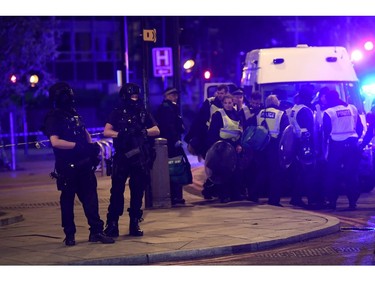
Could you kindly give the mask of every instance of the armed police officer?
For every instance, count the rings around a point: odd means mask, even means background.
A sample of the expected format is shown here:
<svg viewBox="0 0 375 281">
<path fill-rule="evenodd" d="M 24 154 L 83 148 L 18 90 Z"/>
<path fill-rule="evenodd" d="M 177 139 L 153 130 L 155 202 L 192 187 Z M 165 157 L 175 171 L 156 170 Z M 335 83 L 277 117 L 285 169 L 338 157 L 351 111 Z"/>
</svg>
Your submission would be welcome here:
<svg viewBox="0 0 375 281">
<path fill-rule="evenodd" d="M 74 94 L 69 84 L 63 82 L 59 82 L 50 87 L 49 92 L 49 98 L 52 103 L 53 109 L 47 114 L 42 130 L 44 134 L 48 137 L 52 145 L 55 157 L 55 171 L 50 175 L 56 179 L 57 189 L 61 191 L 60 199 L 61 211 L 62 225 L 65 235 L 65 245 L 70 246 L 75 246 L 75 238 L 76 228 L 74 220 L 74 205 L 75 195 L 77 195 L 83 206 L 84 212 L 87 218 L 90 229 L 89 242 L 114 243 L 114 240 L 103 233 L 104 222 L 100 219 L 98 207 L 97 182 L 95 174 L 95 170 L 98 163 L 98 155 L 100 151 L 99 144 L 91 142 L 91 138 L 74 106 Z"/>
<path fill-rule="evenodd" d="M 142 219 L 143 212 L 141 208 L 144 194 L 146 187 L 150 185 L 150 172 L 154 159 L 154 152 L 151 138 L 159 135 L 160 131 L 155 120 L 149 112 L 147 111 L 139 97 L 141 93 L 141 89 L 137 84 L 131 83 L 127 83 L 120 89 L 119 93 L 121 101 L 121 106 L 113 110 L 110 114 L 104 129 L 104 136 L 113 138 L 113 144 L 115 149 L 115 153 L 113 159 L 112 186 L 110 192 L 110 202 L 107 215 L 107 222 L 105 232 L 110 237 L 119 237 L 119 228 L 118 221 L 124 210 L 124 198 L 125 184 L 128 177 L 130 177 L 129 183 L 130 193 L 130 206 L 127 210 L 130 218 L 129 231 L 129 235 L 134 236 L 143 236 L 143 231 L 139 228 L 139 223 Z"/>
</svg>

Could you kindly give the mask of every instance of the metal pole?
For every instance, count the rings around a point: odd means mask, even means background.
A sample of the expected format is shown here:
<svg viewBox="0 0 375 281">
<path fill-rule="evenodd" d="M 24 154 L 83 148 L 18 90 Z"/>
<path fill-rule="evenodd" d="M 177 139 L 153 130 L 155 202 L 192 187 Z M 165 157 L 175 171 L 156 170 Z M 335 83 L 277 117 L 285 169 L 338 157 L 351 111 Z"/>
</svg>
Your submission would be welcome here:
<svg viewBox="0 0 375 281">
<path fill-rule="evenodd" d="M 148 42 L 144 42 L 146 41 L 143 39 L 142 39 L 143 59 L 143 80 L 144 100 L 144 104 L 147 110 L 148 109 L 149 109 L 148 99 L 149 93 L 148 75 L 149 71 L 148 68 L 149 58 L 149 54 L 148 56 L 149 51 Z M 145 17 L 142 17 L 142 33 L 145 28 L 146 30 L 146 21 Z"/>
<path fill-rule="evenodd" d="M 12 160 L 11 167 L 14 172 L 16 169 L 16 155 L 15 146 L 16 142 L 15 141 L 14 124 L 13 112 L 11 112 L 9 113 L 10 131 L 11 141 L 12 147 L 11 145 L 12 156 Z"/>
<path fill-rule="evenodd" d="M 162 19 L 162 46 L 166 46 L 166 18 L 165 15 Z M 165 90 L 168 86 L 168 77 L 162 76 L 163 90 Z"/>
<path fill-rule="evenodd" d="M 173 74 L 174 81 L 174 85 L 178 91 L 181 91 L 181 77 L 180 56 L 180 45 L 179 40 L 180 34 L 179 17 L 175 15 L 172 19 L 173 35 L 172 34 L 173 54 L 173 70 L 174 76 Z"/>
<path fill-rule="evenodd" d="M 28 128 L 27 123 L 26 112 L 24 102 L 23 100 L 22 111 L 23 126 L 24 138 L 24 154 L 27 155 L 28 155 Z"/>
<path fill-rule="evenodd" d="M 123 40 L 124 48 L 124 55 L 125 73 L 125 81 L 126 83 L 129 82 L 129 67 L 128 50 L 128 32 L 127 17 L 125 16 L 123 20 L 124 21 L 123 28 L 123 32 L 124 36 Z"/>
</svg>

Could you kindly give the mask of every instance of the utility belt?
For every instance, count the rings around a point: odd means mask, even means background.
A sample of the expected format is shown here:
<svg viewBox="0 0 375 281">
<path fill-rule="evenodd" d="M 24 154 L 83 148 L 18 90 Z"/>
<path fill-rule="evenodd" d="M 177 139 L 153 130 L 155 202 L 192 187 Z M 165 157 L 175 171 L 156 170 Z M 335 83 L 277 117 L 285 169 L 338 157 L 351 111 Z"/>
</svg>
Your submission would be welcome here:
<svg viewBox="0 0 375 281">
<path fill-rule="evenodd" d="M 330 143 L 335 146 L 342 147 L 356 147 L 358 142 L 358 139 L 354 137 L 350 137 L 342 141 L 337 141 L 330 139 Z"/>
<path fill-rule="evenodd" d="M 56 165 L 55 166 L 58 173 L 68 177 L 74 176 L 77 172 L 91 171 L 95 170 L 100 161 L 99 157 L 94 159 L 91 157 L 86 157 L 84 158 L 79 160 L 73 161 L 65 161 L 67 160 L 56 161 Z"/>
<path fill-rule="evenodd" d="M 140 147 L 136 147 L 136 148 L 130 150 L 126 150 L 120 149 L 122 150 L 117 150 L 115 154 L 117 155 L 117 157 L 128 159 L 129 159 L 137 155 L 140 155 L 142 151 Z"/>
<path fill-rule="evenodd" d="M 64 160 L 56 161 L 55 167 L 54 171 L 50 173 L 50 177 L 56 180 L 57 189 L 61 191 L 65 191 L 69 189 L 74 178 L 79 174 L 86 174 L 88 175 L 95 172 L 96 168 L 100 161 L 100 158 L 95 159 L 89 158 L 91 157 L 87 157 L 80 160 L 73 162 L 66 161 Z"/>
</svg>

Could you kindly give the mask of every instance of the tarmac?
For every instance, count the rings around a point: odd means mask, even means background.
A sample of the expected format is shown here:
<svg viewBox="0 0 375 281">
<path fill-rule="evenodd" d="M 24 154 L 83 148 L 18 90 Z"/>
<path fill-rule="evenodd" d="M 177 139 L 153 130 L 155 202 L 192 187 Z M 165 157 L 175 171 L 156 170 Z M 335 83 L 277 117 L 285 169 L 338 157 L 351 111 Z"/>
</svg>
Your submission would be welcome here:
<svg viewBox="0 0 375 281">
<path fill-rule="evenodd" d="M 144 232 L 143 237 L 132 237 L 128 235 L 128 217 L 126 212 L 120 219 L 120 235 L 114 244 L 88 243 L 89 229 L 80 202 L 76 198 L 75 211 L 75 220 L 77 228 L 75 247 L 68 247 L 63 243 L 64 235 L 61 225 L 59 195 L 54 182 L 49 176 L 54 164 L 52 152 L 41 154 L 30 150 L 28 155 L 21 158 L 15 171 L 0 171 L 0 265 L 151 265 L 159 263 L 214 257 L 239 253 L 260 251 L 327 235 L 340 231 L 340 220 L 328 214 L 305 210 L 288 205 L 288 198 L 282 201 L 283 207 L 278 207 L 265 204 L 266 198 L 258 204 L 250 201 L 241 201 L 221 203 L 217 200 L 206 200 L 201 196 L 202 185 L 206 177 L 203 163 L 198 163 L 195 156 L 188 156 L 192 165 L 193 183 L 184 187 L 184 197 L 187 204 L 168 208 L 144 208 L 144 220 L 140 225 Z M 100 215 L 105 222 L 107 208 L 109 203 L 110 177 L 97 172 Z M 125 195 L 125 211 L 129 204 L 129 189 L 127 185 Z"/>
</svg>

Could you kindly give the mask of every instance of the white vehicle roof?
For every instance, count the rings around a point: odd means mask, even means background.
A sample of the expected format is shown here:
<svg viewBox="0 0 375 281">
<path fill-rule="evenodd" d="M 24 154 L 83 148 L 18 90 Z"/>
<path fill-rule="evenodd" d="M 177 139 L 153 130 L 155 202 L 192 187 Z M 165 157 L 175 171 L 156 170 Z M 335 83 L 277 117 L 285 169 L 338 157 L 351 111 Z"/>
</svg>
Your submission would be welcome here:
<svg viewBox="0 0 375 281">
<path fill-rule="evenodd" d="M 246 62 L 244 70 L 248 70 L 258 68 L 257 77 L 257 83 L 261 84 L 268 83 L 290 82 L 319 81 L 358 81 L 355 71 L 345 48 L 337 46 L 321 47 L 310 47 L 306 45 L 300 45 L 296 47 L 291 47 L 260 49 L 253 50 L 247 53 L 246 58 Z M 278 61 L 282 63 L 277 64 L 275 59 L 284 59 Z"/>
<path fill-rule="evenodd" d="M 217 86 L 218 86 L 222 84 L 228 85 L 227 86 L 231 89 L 229 90 L 234 89 L 238 87 L 233 83 L 231 82 L 214 82 L 210 83 L 205 83 L 204 86 L 204 100 L 213 95 L 211 95 L 208 93 L 214 94 L 212 93 L 216 92 Z"/>
</svg>

